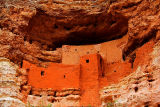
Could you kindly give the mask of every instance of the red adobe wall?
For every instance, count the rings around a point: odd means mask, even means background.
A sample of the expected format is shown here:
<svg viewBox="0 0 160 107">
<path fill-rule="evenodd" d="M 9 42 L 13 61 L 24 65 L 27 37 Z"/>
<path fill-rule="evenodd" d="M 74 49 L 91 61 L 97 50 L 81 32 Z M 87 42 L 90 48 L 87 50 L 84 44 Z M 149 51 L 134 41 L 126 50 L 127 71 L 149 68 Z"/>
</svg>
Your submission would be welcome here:
<svg viewBox="0 0 160 107">
<path fill-rule="evenodd" d="M 82 56 L 80 60 L 81 68 L 80 83 L 81 81 L 80 85 L 82 93 L 80 104 L 82 106 L 86 106 L 90 105 L 95 107 L 99 107 L 101 102 L 100 103 L 99 87 L 99 77 L 102 76 L 102 72 L 100 68 L 100 55 L 98 54 L 92 54 L 88 55 Z"/>
<path fill-rule="evenodd" d="M 23 64 L 23 68 L 28 69 L 29 73 L 28 76 L 28 81 L 31 86 L 35 88 L 52 88 L 56 90 L 59 90 L 67 88 L 79 88 L 79 84 L 80 70 L 80 65 L 66 65 L 55 63 L 51 63 L 48 67 L 48 68 L 37 67 L 37 66 L 26 61 L 24 61 Z"/>
<path fill-rule="evenodd" d="M 62 63 L 65 64 L 79 64 L 80 59 L 85 55 L 95 54 L 98 53 L 101 55 L 103 61 L 104 62 L 100 65 L 103 66 L 104 76 L 100 78 L 99 82 L 100 84 L 100 88 L 102 88 L 111 84 L 113 84 L 117 83 L 123 78 L 127 76 L 133 72 L 133 69 L 131 65 L 131 62 L 127 60 L 124 62 L 122 59 L 122 51 L 123 47 L 127 42 L 128 38 L 129 37 L 125 36 L 123 38 L 111 41 L 105 42 L 100 44 L 90 45 L 74 46 L 70 45 L 72 46 L 67 45 L 62 47 Z M 135 62 L 134 65 L 135 66 L 136 66 Z M 71 59 L 73 60 L 70 60 Z"/>
<path fill-rule="evenodd" d="M 81 96 L 80 105 L 83 106 L 87 106 L 89 105 L 97 107 L 101 104 L 99 92 L 100 89 L 111 84 L 117 83 L 123 78 L 133 72 L 133 70 L 131 67 L 131 63 L 127 62 L 129 61 L 123 62 L 120 61 L 118 62 L 104 64 L 104 61 L 99 54 L 89 54 L 84 56 L 80 57 L 80 62 L 79 60 L 80 65 L 67 65 L 56 63 L 49 63 L 51 64 L 47 68 L 37 67 L 37 66 L 26 61 L 23 62 L 23 68 L 28 69 L 29 72 L 28 79 L 30 85 L 35 88 L 51 88 L 55 90 L 59 90 L 69 88 L 80 88 L 81 92 Z"/>
<path fill-rule="evenodd" d="M 119 81 L 133 72 L 133 69 L 131 67 L 131 63 L 130 63 L 126 61 L 127 62 L 118 62 L 107 64 L 107 66 L 105 66 L 104 77 L 100 78 L 100 88 L 102 88 L 109 85 L 118 83 Z"/>
<path fill-rule="evenodd" d="M 48 68 L 37 67 L 37 66 L 26 61 L 23 61 L 23 68 L 27 69 L 28 71 L 28 81 L 31 86 L 35 88 L 51 88 L 56 90 L 60 90 L 66 88 L 80 88 L 82 96 L 81 94 L 81 96 L 80 105 L 85 106 L 91 105 L 92 106 L 98 107 L 100 104 L 99 85 L 99 79 L 102 75 L 102 71 L 100 62 L 101 60 L 101 58 L 99 54 L 90 54 L 88 55 L 82 56 L 80 60 L 80 65 L 66 65 L 54 63 L 51 63 L 48 67 Z"/>
</svg>

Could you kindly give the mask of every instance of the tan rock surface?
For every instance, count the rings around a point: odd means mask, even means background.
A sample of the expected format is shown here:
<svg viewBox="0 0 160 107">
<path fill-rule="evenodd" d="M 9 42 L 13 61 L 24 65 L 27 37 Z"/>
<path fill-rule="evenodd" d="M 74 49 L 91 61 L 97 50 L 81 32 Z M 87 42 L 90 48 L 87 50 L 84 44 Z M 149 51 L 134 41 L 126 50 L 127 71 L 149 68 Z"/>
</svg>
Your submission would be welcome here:
<svg viewBox="0 0 160 107">
<path fill-rule="evenodd" d="M 1 57 L 0 60 L 0 106 L 3 107 L 25 107 L 25 105 L 21 100 L 23 99 L 23 95 L 20 92 L 21 88 L 20 87 L 21 83 L 22 79 L 21 81 L 16 75 L 17 75 L 18 68 L 19 67 L 9 61 L 8 59 L 4 58 Z"/>
</svg>

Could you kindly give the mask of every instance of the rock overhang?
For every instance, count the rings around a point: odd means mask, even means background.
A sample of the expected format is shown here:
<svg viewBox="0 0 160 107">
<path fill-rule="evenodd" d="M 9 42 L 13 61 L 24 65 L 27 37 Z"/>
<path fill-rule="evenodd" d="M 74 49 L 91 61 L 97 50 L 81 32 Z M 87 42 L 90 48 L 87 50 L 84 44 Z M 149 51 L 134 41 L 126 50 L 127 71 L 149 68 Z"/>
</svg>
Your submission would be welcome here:
<svg viewBox="0 0 160 107">
<path fill-rule="evenodd" d="M 106 8 L 100 7 L 102 8 L 98 10 L 88 12 L 89 9 L 76 9 L 72 10 L 71 8 L 67 9 L 63 8 L 59 9 L 62 11 L 54 11 L 54 9 L 46 10 L 43 8 L 37 9 L 37 11 L 35 15 L 29 20 L 28 26 L 26 26 L 26 36 L 27 40 L 32 41 L 38 41 L 44 44 L 50 45 L 52 48 L 60 47 L 65 44 L 70 45 L 94 44 L 103 42 L 119 38 L 123 36 L 127 33 L 128 29 L 128 17 L 121 15 L 123 14 L 111 12 Z"/>
</svg>

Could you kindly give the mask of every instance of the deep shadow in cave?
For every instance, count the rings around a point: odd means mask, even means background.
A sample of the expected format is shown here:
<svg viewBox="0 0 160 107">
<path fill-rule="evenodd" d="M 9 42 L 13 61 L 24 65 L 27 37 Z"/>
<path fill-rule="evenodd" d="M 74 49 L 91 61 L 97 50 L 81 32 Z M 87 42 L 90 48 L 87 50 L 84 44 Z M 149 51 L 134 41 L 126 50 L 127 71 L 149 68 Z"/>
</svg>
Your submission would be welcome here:
<svg viewBox="0 0 160 107">
<path fill-rule="evenodd" d="M 118 14 L 114 16 L 112 14 L 103 12 L 101 14 L 91 15 L 87 15 L 81 11 L 74 12 L 74 14 L 67 14 L 59 16 L 49 15 L 45 13 L 45 12 L 41 10 L 37 10 L 37 14 L 30 19 L 29 24 L 26 31 L 27 31 L 25 39 L 26 37 L 27 39 L 25 40 L 32 41 L 38 41 L 43 44 L 47 44 L 50 47 L 55 48 L 60 47 L 63 45 L 82 45 L 95 44 L 104 42 L 120 38 L 127 33 L 128 29 L 128 19 L 122 15 Z M 66 17 L 63 16 L 68 16 Z"/>
</svg>

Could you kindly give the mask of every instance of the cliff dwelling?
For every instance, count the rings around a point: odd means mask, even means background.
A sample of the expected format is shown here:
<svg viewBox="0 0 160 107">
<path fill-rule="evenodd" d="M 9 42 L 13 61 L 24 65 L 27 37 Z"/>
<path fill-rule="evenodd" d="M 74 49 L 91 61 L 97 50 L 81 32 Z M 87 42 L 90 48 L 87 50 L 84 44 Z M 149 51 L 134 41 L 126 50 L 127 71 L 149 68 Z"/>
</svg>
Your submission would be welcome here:
<svg viewBox="0 0 160 107">
<path fill-rule="evenodd" d="M 60 91 L 66 89 L 74 89 L 73 93 L 71 94 L 78 94 L 82 96 L 80 101 L 81 105 L 86 105 L 90 104 L 96 106 L 100 104 L 98 89 L 99 91 L 99 79 L 102 78 L 102 73 L 103 73 L 102 69 L 100 65 L 100 55 L 96 54 L 90 54 L 92 55 L 88 55 L 81 57 L 79 65 L 68 65 L 52 63 L 47 67 L 49 68 L 41 68 L 29 63 L 25 61 L 24 62 L 23 68 L 28 69 L 29 69 L 28 74 L 28 83 L 31 87 L 32 85 L 33 91 L 31 88 L 31 93 L 36 95 L 40 95 L 42 94 L 33 92 L 39 89 L 44 89 L 51 88 L 53 92 L 54 91 Z M 92 99 L 88 98 L 92 96 L 92 97 Z M 93 96 L 92 94 L 94 93 L 95 96 Z"/>
<path fill-rule="evenodd" d="M 29 90 L 31 91 L 23 92 L 27 95 L 29 94 L 37 96 L 43 96 L 43 94 L 44 94 L 48 96 L 50 96 L 51 91 L 52 92 L 51 96 L 58 97 L 57 93 L 70 90 L 72 89 L 72 92 L 69 94 L 63 94 L 59 96 L 67 96 L 71 94 L 75 95 L 79 95 L 81 97 L 76 101 L 82 106 L 86 106 L 90 105 L 95 106 L 99 106 L 101 103 L 99 91 L 102 87 L 107 86 L 110 84 L 116 83 L 122 78 L 132 73 L 133 68 L 131 67 L 132 63 L 129 61 L 123 62 L 122 57 L 122 47 L 126 41 L 127 36 L 123 38 L 118 40 L 116 40 L 95 45 L 85 45 L 81 46 L 71 45 L 64 45 L 62 48 L 62 63 L 55 63 L 51 62 L 45 67 L 41 67 L 37 65 L 29 63 L 29 62 L 24 60 L 23 63 L 22 67 L 28 72 L 28 84 L 25 84 L 33 87 Z M 56 102 L 59 100 L 53 99 L 52 102 Z M 43 90 L 43 93 L 40 91 L 41 90 Z"/>
<path fill-rule="evenodd" d="M 160 64 L 160 8 L 160 0 L 0 0 L 0 107 L 160 107 Z"/>
</svg>

